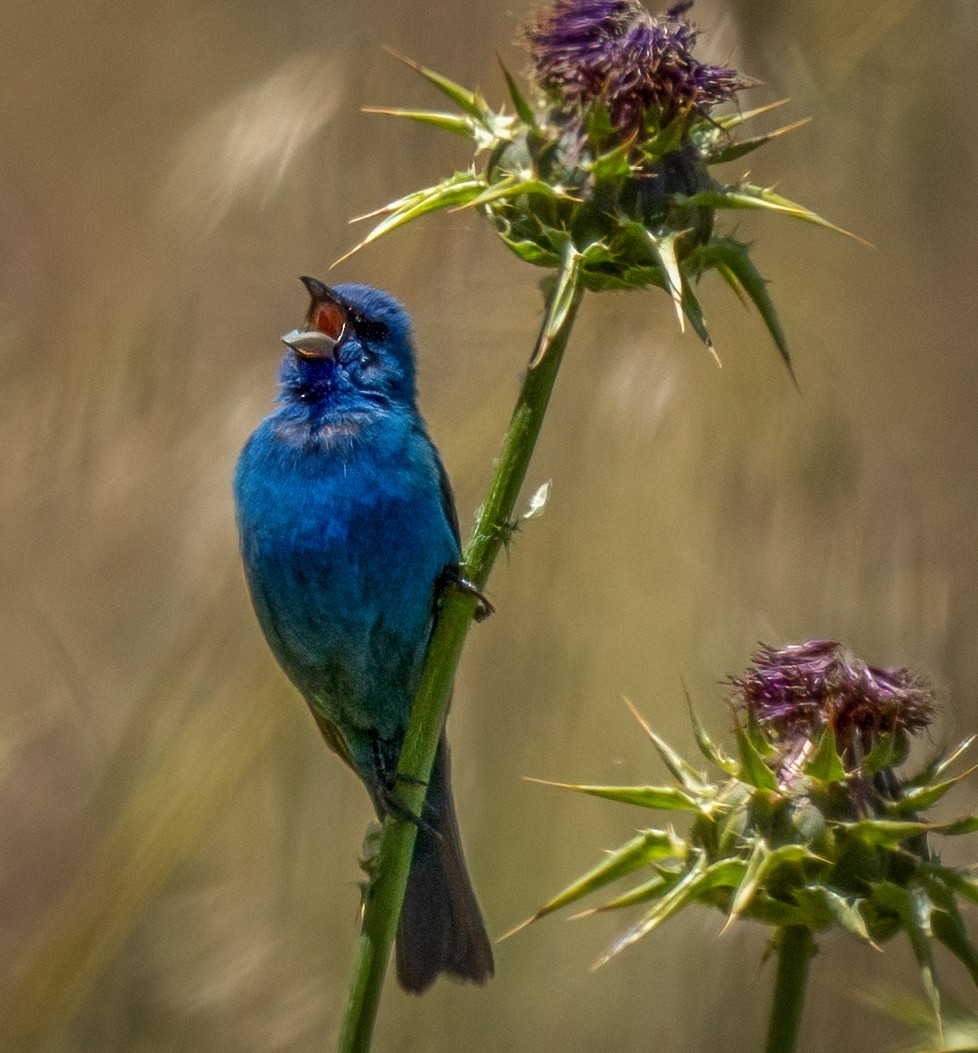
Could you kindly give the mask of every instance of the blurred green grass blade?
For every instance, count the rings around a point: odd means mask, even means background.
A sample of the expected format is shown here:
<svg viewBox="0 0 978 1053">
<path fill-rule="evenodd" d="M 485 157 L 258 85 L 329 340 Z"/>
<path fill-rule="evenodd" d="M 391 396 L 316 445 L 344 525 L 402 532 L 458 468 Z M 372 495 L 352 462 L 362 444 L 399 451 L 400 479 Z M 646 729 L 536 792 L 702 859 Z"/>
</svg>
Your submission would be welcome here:
<svg viewBox="0 0 978 1053">
<path fill-rule="evenodd" d="M 241 781 L 266 750 L 289 711 L 267 705 L 264 691 L 258 688 L 268 664 L 235 661 L 244 675 L 228 676 L 226 658 L 218 657 L 216 666 L 188 691 L 187 718 L 163 754 L 132 755 L 125 736 L 120 746 L 128 751 L 122 767 L 144 766 L 111 826 L 94 846 L 60 898 L 49 909 L 19 955 L 0 1000 L 0 1016 L 8 1049 L 28 1050 L 42 1039 L 66 1028 L 93 991 L 101 975 L 122 950 L 131 933 L 176 870 L 195 850 L 233 799 Z M 249 679 L 251 704 L 228 705 L 226 686 L 231 683 L 238 692 Z M 134 719 L 143 720 L 137 703 Z M 111 764 L 107 772 L 120 770 Z"/>
</svg>

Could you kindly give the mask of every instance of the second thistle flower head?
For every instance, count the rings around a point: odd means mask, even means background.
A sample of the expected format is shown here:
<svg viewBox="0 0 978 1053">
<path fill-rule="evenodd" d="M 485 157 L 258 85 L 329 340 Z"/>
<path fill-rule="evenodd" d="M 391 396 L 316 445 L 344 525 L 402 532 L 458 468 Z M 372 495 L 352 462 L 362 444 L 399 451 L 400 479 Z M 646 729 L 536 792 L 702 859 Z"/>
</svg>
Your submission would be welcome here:
<svg viewBox="0 0 978 1053">
<path fill-rule="evenodd" d="M 832 733 L 848 772 L 858 771 L 865 758 L 885 737 L 893 741 L 894 763 L 904 758 L 910 735 L 927 728 L 931 721 L 934 707 L 933 692 L 925 680 L 900 667 L 880 668 L 867 665 L 836 642 L 819 640 L 777 649 L 763 645 L 753 656 L 749 669 L 729 681 L 736 690 L 735 701 L 760 728 L 786 761 L 798 762 L 802 753 L 813 748 L 823 734 Z"/>
<path fill-rule="evenodd" d="M 639 916 L 614 943 L 602 961 L 638 941 L 690 903 L 719 907 L 730 923 L 747 918 L 778 928 L 799 927 L 818 933 L 836 928 L 876 945 L 906 931 L 930 992 L 934 990 L 930 942 L 940 942 L 963 963 L 978 984 L 978 958 L 959 911 L 959 900 L 978 902 L 978 883 L 972 873 L 944 863 L 927 841 L 978 832 L 978 815 L 937 823 L 927 813 L 970 772 L 949 772 L 974 737 L 910 775 L 896 769 L 905 759 L 908 736 L 930 725 L 934 696 L 924 680 L 904 669 L 871 667 L 835 642 L 818 640 L 777 648 L 761 647 L 744 673 L 733 678 L 736 754 L 727 754 L 693 714 L 695 742 L 710 767 L 705 770 L 684 759 L 639 718 L 674 781 L 665 785 L 606 786 L 554 784 L 601 798 L 670 814 L 677 824 L 644 829 L 539 909 L 533 921 L 625 878 L 630 885 L 595 910 L 640 910 Z"/>
</svg>

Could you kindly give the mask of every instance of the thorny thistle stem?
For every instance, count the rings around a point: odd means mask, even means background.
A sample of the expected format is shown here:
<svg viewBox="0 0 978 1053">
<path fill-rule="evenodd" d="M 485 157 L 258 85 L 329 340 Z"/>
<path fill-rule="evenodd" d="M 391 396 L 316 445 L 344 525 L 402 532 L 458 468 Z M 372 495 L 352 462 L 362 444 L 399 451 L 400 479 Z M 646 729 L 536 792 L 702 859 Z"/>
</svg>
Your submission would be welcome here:
<svg viewBox="0 0 978 1053">
<path fill-rule="evenodd" d="M 806 926 L 785 926 L 777 932 L 777 970 L 765 1053 L 792 1053 L 796 1050 L 804 1006 L 810 963 L 816 952 L 816 945 L 811 930 Z"/>
<path fill-rule="evenodd" d="M 535 350 L 498 459 L 498 465 L 463 561 L 464 574 L 480 589 L 484 587 L 508 532 L 516 503 L 540 430 L 582 295 L 577 282 L 578 256 L 567 252 L 548 303 Z M 413 823 L 389 816 L 383 823 L 374 867 L 375 875 L 365 888 L 362 925 L 338 1046 L 338 1053 L 364 1053 L 368 1050 L 406 887 L 416 833 Z M 454 676 L 477 605 L 475 597 L 450 588 L 444 592 L 421 681 L 407 729 L 399 761 L 400 793 L 406 807 L 420 816 L 436 750 L 446 718 Z"/>
</svg>

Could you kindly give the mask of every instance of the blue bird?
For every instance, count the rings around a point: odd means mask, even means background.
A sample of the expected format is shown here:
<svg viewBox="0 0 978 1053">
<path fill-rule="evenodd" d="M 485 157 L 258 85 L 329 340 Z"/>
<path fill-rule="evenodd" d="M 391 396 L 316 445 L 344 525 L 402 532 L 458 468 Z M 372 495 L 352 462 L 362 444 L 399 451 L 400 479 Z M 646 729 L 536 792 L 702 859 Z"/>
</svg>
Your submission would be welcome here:
<svg viewBox="0 0 978 1053">
<path fill-rule="evenodd" d="M 432 632 L 438 586 L 446 574 L 457 577 L 460 552 L 458 521 L 447 476 L 417 408 L 411 324 L 406 310 L 388 293 L 363 285 L 326 286 L 314 278 L 302 277 L 312 299 L 304 328 L 282 337 L 287 349 L 280 370 L 279 408 L 261 423 L 244 447 L 235 472 L 234 489 L 242 559 L 255 611 L 275 658 L 306 700 L 325 741 L 363 780 L 379 817 L 403 811 L 396 793 L 396 764 Z M 493 975 L 493 957 L 481 913 L 466 871 L 450 785 L 449 748 L 441 736 L 418 831 L 396 943 L 398 977 L 405 990 L 421 993 L 442 973 L 481 984 Z"/>
</svg>

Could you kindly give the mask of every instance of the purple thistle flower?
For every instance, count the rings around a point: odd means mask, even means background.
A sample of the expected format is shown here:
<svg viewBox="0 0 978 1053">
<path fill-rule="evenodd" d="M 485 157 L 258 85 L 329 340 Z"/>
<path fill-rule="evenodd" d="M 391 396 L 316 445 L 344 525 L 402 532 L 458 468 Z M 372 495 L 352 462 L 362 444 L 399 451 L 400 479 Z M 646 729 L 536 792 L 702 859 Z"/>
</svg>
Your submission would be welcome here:
<svg viewBox="0 0 978 1053">
<path fill-rule="evenodd" d="M 929 725 L 933 710 L 933 692 L 924 680 L 899 667 L 877 668 L 855 658 L 839 644 L 831 641 L 812 641 L 779 649 L 764 645 L 752 656 L 752 665 L 744 674 L 729 681 L 738 691 L 738 701 L 762 727 L 769 729 L 776 738 L 791 738 L 798 734 L 810 735 L 830 726 L 842 742 L 853 733 L 872 738 L 904 730 L 915 733 Z"/>
<path fill-rule="evenodd" d="M 648 114 L 663 125 L 684 109 L 704 113 L 715 105 L 731 99 L 751 82 L 732 69 L 702 64 L 692 54 L 698 31 L 683 17 L 693 0 L 675 5 L 665 16 L 652 17 L 637 0 L 556 0 L 553 9 L 528 30 L 536 78 L 542 88 L 556 95 L 563 107 L 580 115 L 598 100 L 606 106 L 613 124 L 625 132 L 640 131 Z"/>
</svg>

